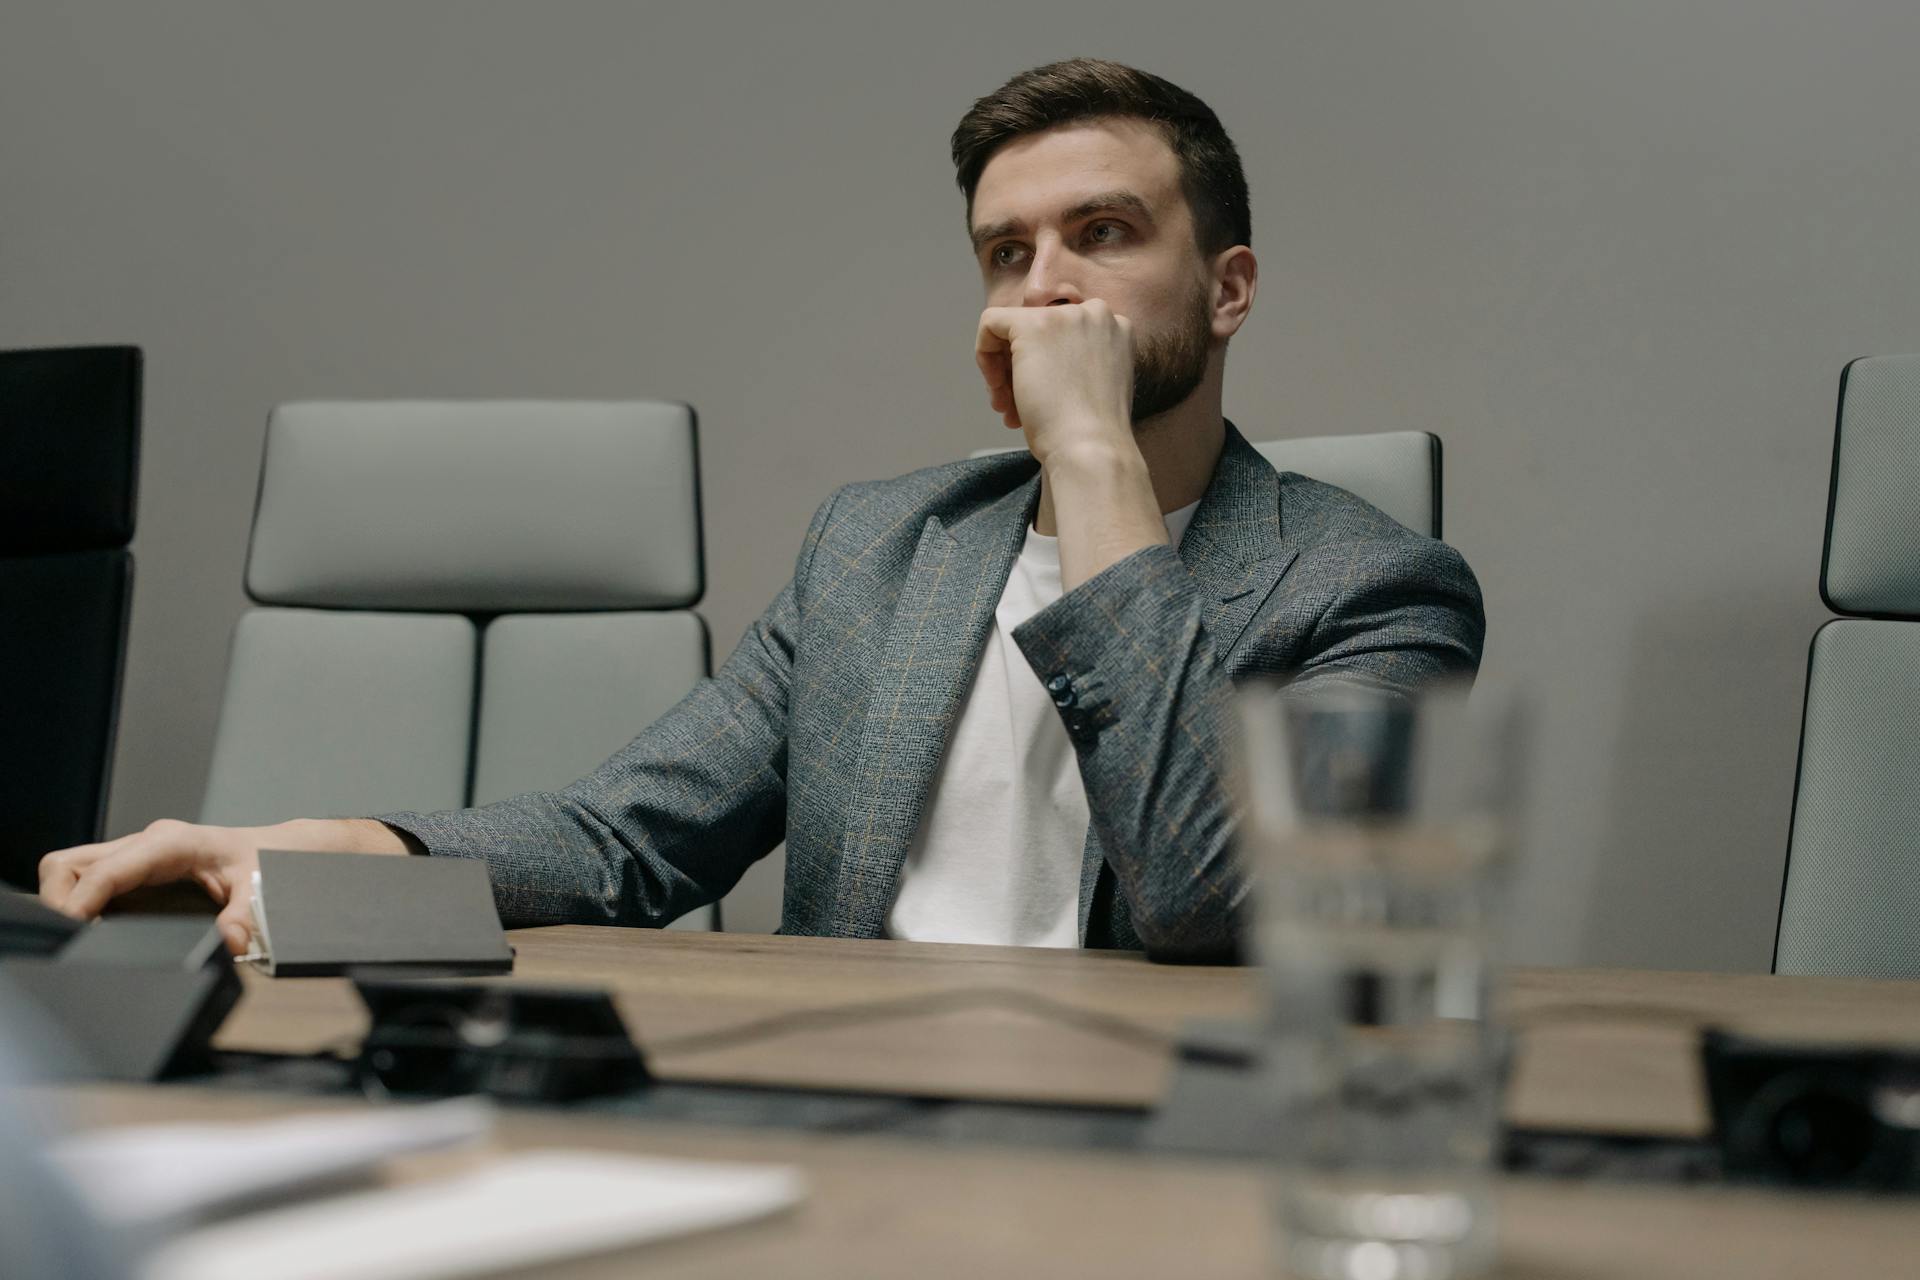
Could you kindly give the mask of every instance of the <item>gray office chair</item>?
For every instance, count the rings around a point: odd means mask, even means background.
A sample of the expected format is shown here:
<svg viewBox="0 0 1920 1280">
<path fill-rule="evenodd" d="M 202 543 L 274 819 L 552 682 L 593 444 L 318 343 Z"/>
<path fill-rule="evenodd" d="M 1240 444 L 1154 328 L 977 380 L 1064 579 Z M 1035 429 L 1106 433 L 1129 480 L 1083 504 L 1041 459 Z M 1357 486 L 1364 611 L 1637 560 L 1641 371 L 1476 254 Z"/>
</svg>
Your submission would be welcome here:
<svg viewBox="0 0 1920 1280">
<path fill-rule="evenodd" d="M 1437 539 L 1441 537 L 1442 448 L 1438 437 L 1428 432 L 1404 431 L 1344 436 L 1307 437 L 1259 443 L 1254 446 L 1277 470 L 1294 472 L 1348 490 L 1412 530 Z M 986 449 L 974 451 L 975 457 L 1015 451 L 1011 449 Z"/>
<path fill-rule="evenodd" d="M 1293 472 L 1348 490 L 1415 532 L 1438 539 L 1442 536 L 1442 447 L 1438 436 L 1420 430 L 1341 436 L 1306 437 L 1258 443 L 1254 447 L 1279 470 Z"/>
<path fill-rule="evenodd" d="M 1790 840 L 1774 954 L 1776 972 L 1920 978 L 1920 354 L 1857 359 L 1842 372 L 1820 590 L 1826 605 L 1843 615 L 1818 629 L 1811 644 Z"/>
<path fill-rule="evenodd" d="M 201 820 L 221 824 L 469 806 L 560 785 L 589 772 L 710 672 L 707 630 L 692 608 L 704 591 L 695 415 L 687 405 L 644 402 L 320 402 L 283 405 L 270 416 L 245 581 L 256 604 L 237 623 Z M 700 911 L 685 924 L 705 928 L 717 916 Z"/>
</svg>

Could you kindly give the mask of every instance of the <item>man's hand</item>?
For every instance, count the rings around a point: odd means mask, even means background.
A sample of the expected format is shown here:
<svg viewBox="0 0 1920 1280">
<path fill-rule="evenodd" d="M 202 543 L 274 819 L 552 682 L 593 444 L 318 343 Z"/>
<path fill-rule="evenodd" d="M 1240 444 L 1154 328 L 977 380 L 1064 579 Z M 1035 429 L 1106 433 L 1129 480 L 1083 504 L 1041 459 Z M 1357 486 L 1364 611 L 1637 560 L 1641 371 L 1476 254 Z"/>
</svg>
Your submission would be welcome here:
<svg viewBox="0 0 1920 1280">
<path fill-rule="evenodd" d="M 1043 464 L 1081 444 L 1132 447 L 1131 412 L 1133 361 L 1131 330 L 1127 319 L 1112 312 L 1103 300 L 1093 299 L 1083 303 L 1038 307 L 993 307 L 982 312 L 977 332 L 976 359 L 989 389 L 991 405 L 1009 427 L 1024 430 L 1031 453 Z"/>
<path fill-rule="evenodd" d="M 116 840 L 57 851 L 44 856 L 39 865 L 40 894 L 49 905 L 79 919 L 93 919 L 114 899 L 142 887 L 181 881 L 195 881 L 221 909 L 216 921 L 231 952 L 244 954 L 251 932 L 251 881 L 261 847 L 347 852 L 407 853 L 407 846 L 393 830 L 374 820 L 295 821 L 274 826 L 245 828 L 205 826 L 162 818 L 141 831 Z"/>
<path fill-rule="evenodd" d="M 1167 534 L 1149 472 L 1132 430 L 1133 351 L 1130 324 L 1097 298 L 1083 303 L 1041 307 L 992 307 L 981 313 L 975 356 L 989 389 L 991 403 L 1008 427 L 1022 429 L 1044 475 L 1036 529 L 1059 537 L 1063 588 L 1069 591 L 1141 548 L 1167 541 Z"/>
</svg>

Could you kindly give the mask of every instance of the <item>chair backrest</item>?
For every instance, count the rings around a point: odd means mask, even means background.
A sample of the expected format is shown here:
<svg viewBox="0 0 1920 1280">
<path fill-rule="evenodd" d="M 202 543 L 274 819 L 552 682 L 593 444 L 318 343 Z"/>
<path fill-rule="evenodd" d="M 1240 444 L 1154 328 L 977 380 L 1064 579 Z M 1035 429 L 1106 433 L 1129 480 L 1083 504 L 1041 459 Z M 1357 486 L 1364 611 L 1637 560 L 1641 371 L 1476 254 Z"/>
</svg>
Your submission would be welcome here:
<svg viewBox="0 0 1920 1280">
<path fill-rule="evenodd" d="M 143 364 L 138 347 L 112 346 L 0 352 L 0 879 L 27 889 L 37 884 L 37 862 L 46 851 L 101 839 L 118 717 L 132 587 L 135 504 Z"/>
<path fill-rule="evenodd" d="M 1279 470 L 1293 472 L 1348 490 L 1414 531 L 1435 538 L 1441 537 L 1442 452 L 1439 437 L 1427 432 L 1405 431 L 1343 436 L 1307 437 L 1258 443 L 1254 447 Z M 974 451 L 975 458 L 1018 450 L 998 448 Z"/>
<path fill-rule="evenodd" d="M 1793 813 L 1774 957 L 1777 972 L 1920 978 L 1920 738 L 1920 355 L 1856 359 L 1842 374 L 1821 585 L 1822 599 L 1843 617 L 1822 625 L 1811 645 Z"/>
<path fill-rule="evenodd" d="M 270 418 L 245 583 L 256 608 L 237 623 L 202 821 L 248 824 L 295 816 L 464 807 L 563 784 L 592 770 L 709 673 L 705 625 L 691 610 L 704 589 L 695 414 L 685 404 L 569 402 L 331 402 L 282 405 Z"/>
<path fill-rule="evenodd" d="M 1342 436 L 1305 437 L 1257 443 L 1255 447 L 1279 470 L 1293 472 L 1345 489 L 1414 531 L 1436 539 L 1442 537 L 1442 448 L 1438 436 L 1418 430 Z"/>
</svg>

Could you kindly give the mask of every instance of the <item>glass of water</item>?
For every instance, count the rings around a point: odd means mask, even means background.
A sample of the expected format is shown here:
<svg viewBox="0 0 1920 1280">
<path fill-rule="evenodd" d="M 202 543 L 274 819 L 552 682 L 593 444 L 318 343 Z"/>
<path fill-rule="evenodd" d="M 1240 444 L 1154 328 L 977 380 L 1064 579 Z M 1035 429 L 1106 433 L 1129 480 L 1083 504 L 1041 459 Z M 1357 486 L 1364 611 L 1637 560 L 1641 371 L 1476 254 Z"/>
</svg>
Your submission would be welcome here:
<svg viewBox="0 0 1920 1280">
<path fill-rule="evenodd" d="M 1278 1124 L 1278 1239 L 1287 1272 L 1311 1280 L 1448 1280 L 1485 1274 L 1493 1266 L 1496 1240 L 1492 1190 L 1508 1042 L 1495 1016 L 1496 942 L 1517 814 L 1522 733 L 1512 704 L 1444 686 L 1409 699 L 1354 686 L 1314 695 L 1262 683 L 1239 693 L 1241 842 L 1257 894 L 1255 948 L 1269 998 L 1263 1068 Z"/>
</svg>

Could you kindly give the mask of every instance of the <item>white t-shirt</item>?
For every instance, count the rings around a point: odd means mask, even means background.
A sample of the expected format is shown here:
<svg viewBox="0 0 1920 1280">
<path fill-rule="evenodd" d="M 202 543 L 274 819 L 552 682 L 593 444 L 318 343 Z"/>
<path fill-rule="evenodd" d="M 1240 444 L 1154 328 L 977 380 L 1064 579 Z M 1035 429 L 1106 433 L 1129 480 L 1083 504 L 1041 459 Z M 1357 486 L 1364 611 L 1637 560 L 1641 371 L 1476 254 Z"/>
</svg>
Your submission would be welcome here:
<svg viewBox="0 0 1920 1280">
<path fill-rule="evenodd" d="M 1078 904 L 1089 809 L 1074 750 L 1051 698 L 1013 639 L 1012 631 L 1063 595 L 1058 540 L 1030 529 L 996 608 L 993 628 L 929 793 L 923 819 L 899 876 L 896 898 L 887 918 L 887 935 L 898 939 L 1071 947 L 1079 943 Z M 1164 516 L 1172 543 L 1177 547 L 1198 502 Z"/>
</svg>

